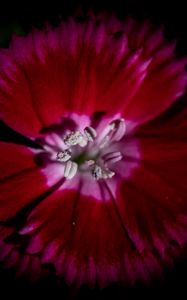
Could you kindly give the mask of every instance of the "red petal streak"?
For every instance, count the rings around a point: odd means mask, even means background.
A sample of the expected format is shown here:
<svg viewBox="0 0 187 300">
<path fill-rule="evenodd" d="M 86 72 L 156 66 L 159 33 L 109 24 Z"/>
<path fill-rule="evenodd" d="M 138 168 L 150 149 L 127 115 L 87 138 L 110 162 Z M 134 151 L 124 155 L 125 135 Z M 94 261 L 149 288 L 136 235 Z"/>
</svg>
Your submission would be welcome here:
<svg viewBox="0 0 187 300">
<path fill-rule="evenodd" d="M 10 50 L 1 50 L 0 55 L 0 70 L 1 68 L 0 77 L 0 115 L 2 120 L 16 130 L 23 134 L 25 134 L 28 136 L 35 136 L 39 131 L 41 127 L 41 123 L 37 117 L 33 105 L 33 101 L 29 86 L 24 74 L 21 68 L 14 60 L 10 53 Z M 23 49 L 26 46 L 22 45 Z"/>
<path fill-rule="evenodd" d="M 42 223 L 38 228 L 37 232 L 32 237 L 27 251 L 30 253 L 42 253 L 42 263 L 51 262 L 55 264 L 57 273 L 65 276 L 68 283 L 78 282 L 76 284 L 81 284 L 86 281 L 92 287 L 97 280 L 102 287 L 110 282 L 129 278 L 126 268 L 122 269 L 122 263 L 125 252 L 132 256 L 135 250 L 131 243 L 127 232 L 132 231 L 125 216 L 122 221 L 119 216 L 120 212 L 117 213 L 113 204 L 113 200 L 105 202 L 105 198 L 109 192 L 107 188 L 102 191 L 103 201 L 99 202 L 72 192 L 63 191 L 55 193 L 49 197 L 35 209 L 28 219 L 29 224 L 35 224 L 38 220 Z M 143 250 L 148 244 L 145 237 L 140 236 L 142 247 L 137 244 L 137 250 Z M 141 262 L 144 256 L 137 258 L 137 266 L 134 267 L 133 276 L 135 279 L 137 270 L 141 266 Z M 138 239 L 132 234 L 133 244 L 139 243 Z M 158 261 L 154 270 L 150 270 L 149 263 L 147 273 L 148 274 L 158 268 Z M 144 279 L 147 280 L 147 275 L 144 274 Z M 124 232 L 123 226 L 127 226 Z M 154 266 L 155 257 L 152 262 Z M 142 268 L 141 272 L 145 273 Z"/>
<path fill-rule="evenodd" d="M 0 171 L 1 169 L 0 175 L 0 182 L 2 181 L 1 180 L 5 180 L 17 174 L 18 173 L 23 172 L 29 169 L 31 169 L 36 166 L 35 165 L 33 158 L 33 153 L 26 148 L 26 147 L 19 145 L 12 144 L 10 143 L 0 142 L 0 159 L 1 157 L 0 164 Z"/>
<path fill-rule="evenodd" d="M 171 142 L 174 144 L 182 143 L 185 143 L 187 126 L 187 115 L 186 100 L 186 96 L 184 96 L 184 98 L 179 100 L 177 104 L 177 107 L 172 107 L 170 111 L 163 114 L 154 120 L 146 124 L 139 127 L 136 131 L 136 135 L 141 139 L 146 137 L 145 143 L 146 141 L 148 142 L 148 138 L 153 137 L 160 140 L 160 139 Z M 185 145 L 182 146 L 185 148 Z M 182 149 L 179 150 L 183 151 Z M 175 147 L 174 145 L 172 146 Z"/>
<path fill-rule="evenodd" d="M 92 256 L 95 265 L 98 265 L 99 271 L 104 275 L 105 266 L 109 266 L 119 262 L 122 254 L 120 248 L 125 242 L 126 252 L 132 248 L 124 234 L 114 212 L 109 203 L 99 202 L 83 196 L 77 195 L 73 192 L 62 192 L 57 192 L 40 204 L 31 215 L 28 220 L 29 224 L 34 223 L 38 220 L 42 221 L 40 229 L 33 238 L 32 238 L 28 249 L 29 253 L 43 252 L 43 262 L 49 261 L 56 262 L 58 256 L 60 256 L 65 250 L 66 260 L 71 258 L 73 258 L 72 267 L 74 275 L 80 272 L 82 263 L 88 265 Z M 69 266 L 65 273 L 69 281 L 73 280 L 70 275 L 71 266 Z M 62 265 L 61 272 L 65 269 Z"/>
<path fill-rule="evenodd" d="M 178 62 L 173 63 L 157 69 L 152 73 L 148 74 L 139 90 L 133 98 L 129 103 L 124 109 L 124 115 L 127 119 L 139 124 L 154 118 L 169 107 L 174 101 L 184 93 L 187 80 L 186 75 L 184 71 L 185 62 L 183 61 L 182 63 Z"/>
<path fill-rule="evenodd" d="M 170 106 L 184 91 L 186 80 L 184 70 L 185 62 L 177 62 L 173 55 L 173 45 L 164 46 L 162 30 L 156 30 L 147 22 L 139 23 L 129 19 L 123 23 L 115 18 L 102 17 L 99 24 L 94 16 L 84 23 L 77 23 L 71 18 L 66 22 L 61 22 L 58 28 L 45 31 L 34 30 L 26 37 L 19 37 L 15 36 L 9 49 L 1 51 L 0 58 L 0 66 L 2 70 L 0 80 L 0 87 L 2 114 L 3 120 L 18 131 L 30 136 L 35 136 L 40 129 L 60 122 L 63 115 L 67 112 L 73 111 L 82 114 L 90 114 L 94 111 L 105 111 L 110 114 L 124 110 L 124 117 L 137 125 L 153 118 Z"/>
<path fill-rule="evenodd" d="M 49 125 L 60 122 L 65 110 L 67 109 L 67 101 L 69 100 L 70 82 L 70 78 L 72 70 L 70 66 L 71 56 L 64 47 L 60 43 L 60 36 L 63 40 L 62 25 L 57 32 L 53 33 L 58 42 L 54 51 L 51 36 L 52 33 L 49 35 L 41 31 L 35 30 L 25 38 L 21 37 L 16 37 L 11 44 L 11 52 L 22 69 L 26 79 L 30 94 L 32 96 L 35 112 L 41 122 L 43 127 L 49 126 Z M 20 102 L 20 99 L 16 100 Z"/>
<path fill-rule="evenodd" d="M 177 225 L 179 216 L 186 213 L 187 207 L 183 197 L 180 197 L 174 185 L 170 185 L 166 176 L 166 180 L 160 176 L 159 172 L 150 171 L 148 167 L 142 165 L 141 170 L 136 171 L 129 182 L 121 187 L 121 195 L 125 195 L 125 197 L 118 197 L 120 210 L 129 230 L 129 234 L 133 237 L 133 240 L 140 251 L 141 251 L 146 247 L 157 249 L 158 253 L 164 258 L 166 248 L 170 246 L 170 242 L 173 240 L 180 245 L 184 246 L 186 237 L 185 236 L 185 230 L 179 225 Z M 173 225 L 178 231 L 178 235 L 174 234 Z"/>
<path fill-rule="evenodd" d="M 160 162 L 159 166 L 160 170 L 164 170 L 164 166 L 166 162 L 167 163 L 174 169 L 176 165 L 176 163 L 180 163 L 183 162 L 184 164 L 187 158 L 187 147 L 186 143 L 182 140 L 173 138 L 173 140 L 167 139 L 163 137 L 156 137 L 158 138 L 150 137 L 143 137 L 140 139 L 139 146 L 139 150 L 141 154 L 141 160 L 144 161 L 152 162 L 156 163 Z M 162 168 L 162 164 L 163 162 L 163 166 Z"/>
<path fill-rule="evenodd" d="M 26 171 L 22 174 L 17 175 L 0 184 L 1 193 L 0 198 L 0 220 L 2 221 L 10 218 L 14 216 L 21 209 L 29 203 L 31 202 L 39 196 L 46 190 L 45 179 L 38 170 L 33 168 L 32 170 Z"/>
<path fill-rule="evenodd" d="M 0 188 L 1 192 L 0 197 L 0 221 L 3 221 L 12 217 L 17 213 L 23 208 L 33 201 L 38 197 L 42 195 L 49 190 L 49 188 L 59 181 L 62 177 L 61 173 L 56 171 L 60 170 L 53 164 L 43 169 L 43 175 L 40 170 L 35 164 L 33 158 L 33 153 L 26 148 L 22 146 L 18 146 L 13 144 L 0 142 L 0 149 L 1 159 L 0 164 L 1 168 L 0 183 Z M 44 176 L 46 171 L 46 173 L 49 179 Z"/>
</svg>

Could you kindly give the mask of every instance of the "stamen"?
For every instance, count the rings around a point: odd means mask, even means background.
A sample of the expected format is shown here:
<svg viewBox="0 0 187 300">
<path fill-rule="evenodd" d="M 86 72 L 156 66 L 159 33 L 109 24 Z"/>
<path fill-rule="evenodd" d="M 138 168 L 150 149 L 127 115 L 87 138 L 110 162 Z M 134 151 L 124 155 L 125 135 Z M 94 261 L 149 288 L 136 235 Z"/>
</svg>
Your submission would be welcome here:
<svg viewBox="0 0 187 300">
<path fill-rule="evenodd" d="M 110 140 L 109 135 L 106 135 L 100 143 L 99 145 L 99 149 L 100 147 L 101 149 L 108 145 Z"/>
<path fill-rule="evenodd" d="M 108 124 L 108 128 L 106 128 L 106 134 L 100 143 L 100 148 L 102 148 L 106 147 L 109 143 L 113 141 L 117 141 L 122 140 L 120 139 L 124 136 L 126 129 L 125 120 L 121 118 L 122 119 L 117 119 Z"/>
<path fill-rule="evenodd" d="M 78 131 L 74 131 L 76 132 L 72 132 L 68 134 L 64 137 L 64 143 L 68 146 L 74 146 L 78 144 L 79 145 L 82 147 L 85 147 L 87 144 L 87 142 L 83 135 Z"/>
<path fill-rule="evenodd" d="M 110 170 L 110 164 L 114 164 L 122 159 L 122 155 L 120 151 L 106 152 L 114 149 L 111 146 L 113 142 L 117 142 L 124 136 L 126 129 L 125 120 L 120 118 L 112 121 L 101 131 L 101 135 L 97 136 L 96 130 L 90 126 L 86 126 L 84 129 L 84 133 L 78 130 L 74 131 L 69 131 L 61 140 L 58 135 L 54 134 L 50 134 L 50 139 L 54 138 L 53 139 L 54 146 L 57 145 L 58 147 L 53 147 L 53 145 L 49 144 L 45 145 L 45 150 L 51 154 L 50 159 L 52 160 L 56 159 L 64 163 L 64 177 L 68 179 L 72 179 L 76 174 L 79 167 L 79 172 L 91 172 L 93 178 L 97 180 L 102 179 L 107 179 L 112 178 L 116 173 Z M 85 147 L 89 142 L 93 142 L 83 151 L 81 151 L 78 146 Z M 62 149 L 62 151 L 56 152 L 56 148 L 58 149 Z M 67 146 L 63 151 L 64 144 Z M 105 148 L 104 151 L 100 149 Z M 118 149 L 116 144 L 116 149 Z"/>
<path fill-rule="evenodd" d="M 118 151 L 114 152 L 112 152 L 106 153 L 105 156 L 104 154 L 102 158 L 103 158 L 105 164 L 113 164 L 121 160 L 122 159 L 122 155 L 121 152 L 117 152 Z"/>
<path fill-rule="evenodd" d="M 44 150 L 49 153 L 52 154 L 53 154 L 54 150 L 54 149 L 46 144 L 46 145 L 43 146 Z"/>
<path fill-rule="evenodd" d="M 71 157 L 72 152 L 71 149 L 67 149 L 65 150 L 57 153 L 57 154 L 56 158 L 60 161 L 64 162 L 68 161 Z"/>
<path fill-rule="evenodd" d="M 104 169 L 106 170 L 103 170 L 103 179 L 107 179 L 112 178 L 115 174 L 116 173 L 108 169 Z"/>
<path fill-rule="evenodd" d="M 85 135 L 88 141 L 89 141 L 93 142 L 97 135 L 97 133 L 94 128 L 90 127 L 86 127 L 84 130 Z"/>
<path fill-rule="evenodd" d="M 109 125 L 111 128 L 110 136 L 110 140 L 117 141 L 121 140 L 121 139 L 124 135 L 126 131 L 126 129 L 125 120 L 121 118 L 122 119 L 117 119 L 111 122 Z"/>
<path fill-rule="evenodd" d="M 65 164 L 64 173 L 64 177 L 68 179 L 72 179 L 76 174 L 78 169 L 78 167 L 77 163 L 74 162 L 70 160 Z"/>
<path fill-rule="evenodd" d="M 92 170 L 92 175 L 94 178 L 94 179 L 98 180 L 102 178 L 102 169 L 99 165 L 95 165 L 93 169 Z"/>
<path fill-rule="evenodd" d="M 93 178 L 97 180 L 102 179 L 107 179 L 112 178 L 115 174 L 115 173 L 107 168 L 106 169 L 102 169 L 99 165 L 95 164 L 94 168 L 92 170 L 92 176 L 95 177 Z"/>
</svg>

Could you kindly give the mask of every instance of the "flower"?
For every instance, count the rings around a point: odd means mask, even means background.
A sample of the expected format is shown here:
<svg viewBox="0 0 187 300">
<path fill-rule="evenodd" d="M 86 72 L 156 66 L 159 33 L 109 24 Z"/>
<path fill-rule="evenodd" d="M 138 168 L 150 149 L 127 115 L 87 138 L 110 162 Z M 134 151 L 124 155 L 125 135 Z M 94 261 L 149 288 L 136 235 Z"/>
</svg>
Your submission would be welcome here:
<svg viewBox="0 0 187 300">
<path fill-rule="evenodd" d="M 187 240 L 186 224 L 187 220 L 186 185 L 187 181 L 185 161 L 187 157 L 186 134 L 186 108 L 179 110 L 177 114 L 173 113 L 177 105 L 182 106 L 185 100 L 180 97 L 185 93 L 187 79 L 185 69 L 186 59 L 177 59 L 174 54 L 175 43 L 166 43 L 162 29 L 156 29 L 148 22 L 139 23 L 130 18 L 120 22 L 115 16 L 93 15 L 80 22 L 71 17 L 54 29 L 50 28 L 42 31 L 35 29 L 25 37 L 14 36 L 8 49 L 0 49 L 0 103 L 1 119 L 12 128 L 37 143 L 37 148 L 0 141 L 1 162 L 0 185 L 1 190 L 0 207 L 0 220 L 1 258 L 5 263 L 5 268 L 16 266 L 17 274 L 33 274 L 37 277 L 42 276 L 44 264 L 53 264 L 57 277 L 62 277 L 69 283 L 94 285 L 98 283 L 101 287 L 113 282 L 133 283 L 137 280 L 146 281 L 162 273 L 164 266 L 172 264 L 174 257 L 182 254 Z"/>
</svg>

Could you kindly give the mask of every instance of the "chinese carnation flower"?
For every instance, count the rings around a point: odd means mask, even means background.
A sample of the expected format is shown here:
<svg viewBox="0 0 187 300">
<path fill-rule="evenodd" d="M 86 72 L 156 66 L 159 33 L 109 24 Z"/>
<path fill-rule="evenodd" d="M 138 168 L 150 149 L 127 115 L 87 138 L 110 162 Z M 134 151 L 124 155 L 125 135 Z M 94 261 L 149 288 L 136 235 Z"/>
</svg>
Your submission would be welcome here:
<svg viewBox="0 0 187 300">
<path fill-rule="evenodd" d="M 186 162 L 187 157 L 186 134 L 186 109 L 178 110 L 178 114 L 166 113 L 175 111 L 169 108 L 184 102 L 181 98 L 185 91 L 187 79 L 185 69 L 186 59 L 176 59 L 174 53 L 175 43 L 166 43 L 162 30 L 156 29 L 147 22 L 139 23 L 131 19 L 120 21 L 116 17 L 89 16 L 81 22 L 71 18 L 62 22 L 57 28 L 40 31 L 35 29 L 25 37 L 14 36 L 8 49 L 0 50 L 0 118 L 13 129 L 37 143 L 37 148 L 0 141 L 1 162 L 0 185 L 1 192 L 0 201 L 0 257 L 6 268 L 15 267 L 18 275 L 30 274 L 37 277 L 44 274 L 44 264 L 52 264 L 57 276 L 66 280 L 70 284 L 87 284 L 93 287 L 97 282 L 101 287 L 112 282 L 132 283 L 138 280 L 147 282 L 151 278 L 162 273 L 164 266 L 171 265 L 174 257 L 182 254 L 187 241 Z"/>
</svg>

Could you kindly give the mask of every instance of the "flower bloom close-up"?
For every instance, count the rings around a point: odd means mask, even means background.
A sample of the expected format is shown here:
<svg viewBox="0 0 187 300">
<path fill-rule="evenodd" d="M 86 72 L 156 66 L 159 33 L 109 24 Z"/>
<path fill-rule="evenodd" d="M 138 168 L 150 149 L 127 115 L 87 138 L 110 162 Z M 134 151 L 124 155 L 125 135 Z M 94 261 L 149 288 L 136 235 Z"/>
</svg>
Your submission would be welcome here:
<svg viewBox="0 0 187 300">
<path fill-rule="evenodd" d="M 173 265 L 175 258 L 183 255 L 187 240 L 187 203 L 186 199 L 187 185 L 186 163 L 187 159 L 186 128 L 186 108 L 180 109 L 180 103 L 185 103 L 185 92 L 187 81 L 185 67 L 187 60 L 183 58 L 177 58 L 175 52 L 176 42 L 167 42 L 164 37 L 163 28 L 156 28 L 147 21 L 142 22 L 131 19 L 119 20 L 115 16 L 102 14 L 95 16 L 91 13 L 87 18 L 79 20 L 73 17 L 61 22 L 56 28 L 48 26 L 43 30 L 34 29 L 26 36 L 14 35 L 8 49 L 0 49 L 0 118 L 5 124 L 32 141 L 35 147 L 8 142 L 0 141 L 0 258 L 5 269 L 14 268 L 17 276 L 30 276 L 39 279 L 46 271 L 45 265 L 52 266 L 56 277 L 64 279 L 69 284 L 81 285 L 86 284 L 92 287 L 98 284 L 101 288 L 110 283 L 132 284 L 137 281 L 148 282 L 155 277 L 161 277 L 164 269 Z M 179 106 L 173 114 L 172 106 Z"/>
</svg>

